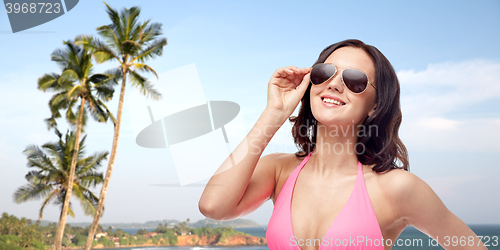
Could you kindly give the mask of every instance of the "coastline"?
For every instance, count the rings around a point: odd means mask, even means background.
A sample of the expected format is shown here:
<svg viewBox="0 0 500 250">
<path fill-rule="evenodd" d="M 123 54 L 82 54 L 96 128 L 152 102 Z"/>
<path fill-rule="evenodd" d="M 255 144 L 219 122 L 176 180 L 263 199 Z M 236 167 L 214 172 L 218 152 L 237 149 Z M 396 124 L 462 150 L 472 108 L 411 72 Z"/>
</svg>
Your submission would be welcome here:
<svg viewBox="0 0 500 250">
<path fill-rule="evenodd" d="M 263 246 L 267 245 L 266 239 L 262 237 L 240 235 L 230 236 L 221 240 L 221 235 L 214 235 L 210 238 L 204 235 L 200 239 L 198 235 L 180 235 L 182 236 L 177 236 L 178 244 L 174 245 L 153 244 L 133 245 L 109 247 L 105 247 L 101 244 L 91 248 L 94 249 L 107 249 L 130 248 L 135 248 L 158 247 L 172 247 L 195 246 L 229 246 L 233 247 L 242 246 Z M 71 248 L 62 248 L 69 250 L 75 250 L 84 249 L 84 247 L 75 247 Z"/>
</svg>

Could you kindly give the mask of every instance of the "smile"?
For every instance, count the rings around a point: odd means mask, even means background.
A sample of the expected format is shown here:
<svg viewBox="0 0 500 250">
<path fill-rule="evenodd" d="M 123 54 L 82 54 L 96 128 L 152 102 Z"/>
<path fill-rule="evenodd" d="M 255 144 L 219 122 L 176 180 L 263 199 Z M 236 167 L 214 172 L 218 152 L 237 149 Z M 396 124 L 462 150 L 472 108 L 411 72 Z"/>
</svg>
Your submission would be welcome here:
<svg viewBox="0 0 500 250">
<path fill-rule="evenodd" d="M 323 98 L 323 102 L 326 103 L 334 104 L 340 106 L 345 105 L 345 103 L 341 102 L 340 101 L 328 98 L 324 97 L 326 98 Z"/>
</svg>

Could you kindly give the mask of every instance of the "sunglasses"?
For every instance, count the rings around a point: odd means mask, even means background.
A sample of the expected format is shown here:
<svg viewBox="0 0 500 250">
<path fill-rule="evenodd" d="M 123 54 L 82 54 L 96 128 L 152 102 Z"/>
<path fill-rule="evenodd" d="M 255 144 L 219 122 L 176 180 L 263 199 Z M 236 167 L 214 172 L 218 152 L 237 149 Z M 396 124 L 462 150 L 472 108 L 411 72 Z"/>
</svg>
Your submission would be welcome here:
<svg viewBox="0 0 500 250">
<path fill-rule="evenodd" d="M 347 88 L 354 94 L 360 94 L 364 92 L 369 84 L 376 89 L 374 85 L 369 82 L 367 75 L 363 72 L 357 69 L 347 68 L 342 71 L 341 75 L 342 81 Z M 312 84 L 317 85 L 321 84 L 327 81 L 333 77 L 337 73 L 337 68 L 333 64 L 325 63 L 319 63 L 314 65 L 311 71 L 310 76 L 310 80 Z"/>
</svg>

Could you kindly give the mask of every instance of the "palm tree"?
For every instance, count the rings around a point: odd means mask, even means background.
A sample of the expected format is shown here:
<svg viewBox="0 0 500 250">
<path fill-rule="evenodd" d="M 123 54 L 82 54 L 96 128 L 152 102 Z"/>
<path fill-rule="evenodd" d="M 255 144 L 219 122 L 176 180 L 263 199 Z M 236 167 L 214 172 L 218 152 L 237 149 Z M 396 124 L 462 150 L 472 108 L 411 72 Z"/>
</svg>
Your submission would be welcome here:
<svg viewBox="0 0 500 250">
<path fill-rule="evenodd" d="M 92 51 L 94 57 L 98 63 L 116 60 L 119 64 L 118 69 L 120 69 L 122 74 L 122 82 L 111 153 L 103 185 L 101 190 L 98 207 L 86 242 L 85 249 L 90 250 L 95 233 L 100 219 L 102 215 L 102 211 L 115 161 L 119 137 L 127 77 L 130 74 L 130 80 L 133 86 L 137 87 L 146 96 L 156 100 L 161 99 L 161 94 L 155 90 L 149 81 L 139 73 L 147 72 L 151 73 L 158 77 L 157 72 L 148 65 L 144 63 L 146 60 L 161 56 L 163 52 L 163 48 L 167 43 L 166 38 L 159 38 L 162 33 L 160 23 L 150 23 L 150 20 L 143 22 L 138 21 L 140 11 L 140 7 L 133 7 L 129 9 L 124 8 L 120 13 L 105 3 L 107 7 L 107 13 L 112 22 L 111 24 L 102 26 L 97 28 L 98 33 L 103 37 L 105 42 L 91 36 L 82 36 L 78 39 L 77 43 Z"/>
<path fill-rule="evenodd" d="M 28 160 L 27 166 L 32 169 L 25 177 L 29 184 L 19 187 L 14 194 L 14 202 L 20 203 L 32 200 L 44 199 L 39 214 L 39 220 L 42 220 L 44 208 L 52 202 L 61 205 L 65 204 L 67 197 L 70 178 L 70 165 L 74 156 L 76 138 L 74 132 L 67 132 L 64 139 L 59 131 L 55 128 L 55 133 L 59 138 L 59 142 L 47 143 L 39 147 L 35 145 L 28 146 L 24 152 Z M 103 181 L 103 173 L 95 171 L 100 167 L 103 160 L 107 159 L 108 153 L 107 151 L 98 152 L 88 157 L 84 157 L 84 144 L 86 137 L 85 135 L 79 143 L 74 177 L 74 181 L 71 185 L 73 190 L 72 195 L 79 200 L 82 208 L 86 215 L 94 215 L 98 201 L 98 197 L 88 189 L 92 187 L 94 188 Z M 74 217 L 73 211 L 69 202 L 69 214 Z M 61 206 L 61 212 L 60 217 L 66 217 Z"/>
<path fill-rule="evenodd" d="M 117 70 L 110 70 L 105 73 L 92 74 L 93 69 L 92 58 L 90 52 L 68 40 L 62 43 L 66 46 L 65 50 L 58 49 L 53 52 L 51 56 L 51 60 L 56 62 L 62 69 L 61 75 L 54 73 L 44 75 L 38 79 L 38 88 L 39 90 L 56 92 L 50 100 L 49 105 L 52 115 L 46 120 L 49 128 L 57 126 L 56 119 L 61 117 L 60 110 L 65 109 L 68 122 L 74 127 L 76 127 L 76 136 L 72 160 L 70 164 L 66 193 L 66 197 L 63 204 L 62 211 L 55 239 L 54 245 L 57 250 L 61 249 L 61 244 L 67 215 L 69 211 L 69 204 L 72 192 L 77 156 L 82 129 L 86 123 L 87 109 L 94 119 L 100 122 L 106 122 L 109 117 L 115 122 L 114 117 L 103 102 L 111 99 L 113 95 L 114 90 L 113 86 L 121 76 L 121 72 Z M 76 116 L 73 110 L 74 106 L 80 102 Z"/>
</svg>

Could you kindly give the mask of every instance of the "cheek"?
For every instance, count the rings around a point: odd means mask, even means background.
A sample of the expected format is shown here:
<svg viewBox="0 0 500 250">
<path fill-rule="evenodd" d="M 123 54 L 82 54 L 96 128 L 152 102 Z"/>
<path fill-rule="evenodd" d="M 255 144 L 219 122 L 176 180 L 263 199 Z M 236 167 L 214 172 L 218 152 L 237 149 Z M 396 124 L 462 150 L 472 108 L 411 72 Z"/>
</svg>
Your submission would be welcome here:
<svg viewBox="0 0 500 250">
<path fill-rule="evenodd" d="M 318 94 L 319 90 L 319 87 L 311 84 L 310 82 L 310 97 L 312 97 Z"/>
<path fill-rule="evenodd" d="M 320 92 L 319 87 L 312 85 L 310 89 L 309 96 L 309 97 L 311 103 L 312 101 Z"/>
</svg>

